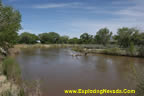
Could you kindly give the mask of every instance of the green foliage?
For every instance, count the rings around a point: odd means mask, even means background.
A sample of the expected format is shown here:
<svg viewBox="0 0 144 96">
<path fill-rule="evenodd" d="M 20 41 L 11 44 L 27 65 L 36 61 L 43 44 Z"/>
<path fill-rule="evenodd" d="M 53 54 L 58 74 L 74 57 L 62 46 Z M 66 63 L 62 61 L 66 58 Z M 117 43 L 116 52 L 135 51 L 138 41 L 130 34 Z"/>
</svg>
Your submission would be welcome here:
<svg viewBox="0 0 144 96">
<path fill-rule="evenodd" d="M 41 43 L 46 44 L 53 44 L 58 43 L 59 38 L 60 40 L 60 35 L 58 33 L 54 32 L 48 32 L 50 33 L 45 33 L 39 34 L 39 38 L 41 42 Z"/>
<path fill-rule="evenodd" d="M 105 54 L 114 55 L 121 55 L 121 53 L 122 53 L 120 48 L 111 48 L 109 49 L 105 49 L 103 53 Z"/>
<path fill-rule="evenodd" d="M 80 37 L 81 43 L 86 44 L 92 43 L 93 37 L 93 36 L 87 33 L 83 33 Z"/>
<path fill-rule="evenodd" d="M 144 79 L 141 79 L 141 82 L 140 80 L 136 88 L 136 96 L 144 96 Z"/>
<path fill-rule="evenodd" d="M 19 66 L 16 62 L 12 57 L 7 57 L 3 62 L 2 66 L 3 72 L 3 74 L 7 76 L 7 78 L 12 80 L 16 82 L 17 83 L 19 83 L 21 78 L 21 74 Z"/>
<path fill-rule="evenodd" d="M 37 43 L 38 38 L 39 37 L 34 34 L 28 33 L 29 32 L 25 32 L 23 33 L 19 36 L 19 43 L 29 44 L 33 44 Z"/>
<path fill-rule="evenodd" d="M 21 23 L 20 25 L 21 19 L 21 15 L 18 10 L 16 10 L 13 8 L 9 6 L 6 6 L 1 3 L 0 4 L 0 46 L 4 48 L 5 48 L 6 43 L 7 44 L 11 45 L 15 44 L 18 38 L 18 33 L 17 33 L 21 28 Z"/>
<path fill-rule="evenodd" d="M 138 50 L 140 56 L 144 56 L 144 46 L 143 45 L 141 46 L 140 47 Z"/>
<path fill-rule="evenodd" d="M 24 88 L 21 88 L 19 92 L 18 96 L 26 96 L 24 90 Z"/>
<path fill-rule="evenodd" d="M 60 36 L 59 41 L 60 44 L 67 44 L 69 39 L 69 37 L 67 36 Z"/>
<path fill-rule="evenodd" d="M 112 35 L 112 32 L 108 31 L 110 30 L 106 28 L 101 28 L 103 29 L 100 29 L 97 33 L 95 37 L 95 42 L 98 44 L 103 44 L 104 46 L 109 43 L 110 40 Z"/>
<path fill-rule="evenodd" d="M 79 44 L 80 42 L 81 41 L 77 38 L 76 37 L 69 39 L 68 43 L 69 42 L 71 44 Z"/>
<path fill-rule="evenodd" d="M 139 30 L 138 30 L 134 28 L 130 28 L 125 27 L 118 29 L 117 36 L 116 34 L 114 38 L 116 39 L 114 40 L 117 40 L 119 45 L 121 46 L 119 47 L 124 47 L 125 48 L 129 47 L 131 42 L 134 42 L 132 43 L 137 44 L 139 40 Z"/>
<path fill-rule="evenodd" d="M 143 46 L 144 44 L 144 33 L 140 33 L 139 36 L 138 45 L 139 45 Z"/>
<path fill-rule="evenodd" d="M 128 50 L 128 51 L 131 56 L 134 56 L 136 54 L 136 50 L 133 42 L 131 42 L 129 47 Z"/>
</svg>

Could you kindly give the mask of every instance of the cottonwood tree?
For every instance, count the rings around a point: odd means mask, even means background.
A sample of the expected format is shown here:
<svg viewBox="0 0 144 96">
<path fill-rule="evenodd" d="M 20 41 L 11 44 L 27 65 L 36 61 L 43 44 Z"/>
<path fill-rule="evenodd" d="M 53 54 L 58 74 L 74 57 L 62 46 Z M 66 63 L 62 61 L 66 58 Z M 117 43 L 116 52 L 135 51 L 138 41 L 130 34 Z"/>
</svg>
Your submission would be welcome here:
<svg viewBox="0 0 144 96">
<path fill-rule="evenodd" d="M 76 37 L 69 39 L 68 43 L 71 44 L 79 44 L 80 42 L 80 40 Z"/>
<path fill-rule="evenodd" d="M 83 44 L 87 44 L 92 43 L 93 37 L 93 36 L 87 33 L 83 33 L 80 37 L 80 40 Z"/>
<path fill-rule="evenodd" d="M 46 44 L 53 44 L 58 43 L 59 39 L 60 39 L 60 35 L 58 33 L 54 32 L 48 32 L 50 33 L 45 33 L 39 34 L 39 38 L 41 42 L 41 43 Z"/>
<path fill-rule="evenodd" d="M 2 4 L 1 0 L 0 1 L 0 45 L 3 49 L 8 50 L 9 47 L 12 47 L 10 46 L 17 42 L 18 32 L 21 28 L 21 23 L 20 25 L 21 19 L 21 15 L 19 11 L 14 9 L 13 7 L 4 5 Z"/>
<path fill-rule="evenodd" d="M 58 42 L 62 44 L 67 44 L 69 39 L 69 36 L 60 36 L 59 41 Z"/>
<path fill-rule="evenodd" d="M 98 44 L 103 44 L 104 46 L 109 43 L 110 40 L 112 35 L 112 31 L 111 33 L 108 28 L 103 28 L 99 30 L 96 34 L 95 38 L 95 42 Z"/>
<path fill-rule="evenodd" d="M 132 44 L 130 43 L 134 43 L 134 45 L 137 45 L 138 44 L 140 39 L 139 30 L 138 30 L 134 28 L 130 28 L 125 27 L 118 29 L 117 36 L 116 34 L 114 38 L 116 39 L 114 40 L 118 40 L 117 41 L 121 48 L 122 47 L 127 48 L 128 47 Z"/>
<path fill-rule="evenodd" d="M 37 43 L 37 42 L 39 39 L 37 35 L 31 33 L 25 32 L 23 32 L 19 37 L 19 43 L 29 44 L 33 44 Z"/>
</svg>

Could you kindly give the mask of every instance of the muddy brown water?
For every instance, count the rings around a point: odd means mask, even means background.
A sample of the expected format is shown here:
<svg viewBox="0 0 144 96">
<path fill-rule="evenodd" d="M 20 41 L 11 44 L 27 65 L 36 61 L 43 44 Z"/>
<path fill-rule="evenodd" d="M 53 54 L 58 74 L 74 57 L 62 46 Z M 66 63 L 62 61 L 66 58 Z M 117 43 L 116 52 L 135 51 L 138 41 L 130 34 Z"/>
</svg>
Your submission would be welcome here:
<svg viewBox="0 0 144 96">
<path fill-rule="evenodd" d="M 16 57 L 17 62 L 20 64 L 23 79 L 32 81 L 33 80 L 38 80 L 40 81 L 41 89 L 43 96 L 69 96 L 69 95 L 64 94 L 64 90 L 67 89 L 101 89 L 105 88 L 110 89 L 123 89 L 127 88 L 130 89 L 134 89 L 135 87 L 135 78 L 134 80 L 135 75 L 133 70 L 143 70 L 144 68 L 144 59 L 140 58 L 124 57 L 120 56 L 100 55 L 101 54 L 94 55 L 82 56 L 74 57 L 70 55 L 73 54 L 77 54 L 77 52 L 75 52 L 67 48 L 63 48 L 43 49 L 38 48 L 32 49 L 33 48 L 29 49 L 23 49 L 20 54 Z M 74 94 L 70 96 L 74 96 L 78 96 Z M 88 96 L 92 96 L 94 95 L 90 95 Z"/>
</svg>

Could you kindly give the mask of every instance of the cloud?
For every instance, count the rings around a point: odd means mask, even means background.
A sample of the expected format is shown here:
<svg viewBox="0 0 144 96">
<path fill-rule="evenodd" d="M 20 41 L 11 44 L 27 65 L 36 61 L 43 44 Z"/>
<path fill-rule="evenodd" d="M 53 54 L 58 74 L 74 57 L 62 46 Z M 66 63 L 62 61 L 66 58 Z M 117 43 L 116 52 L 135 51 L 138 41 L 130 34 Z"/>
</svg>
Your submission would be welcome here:
<svg viewBox="0 0 144 96">
<path fill-rule="evenodd" d="M 143 17 L 144 16 L 144 12 L 134 10 L 128 9 L 124 10 L 121 10 L 117 12 L 116 13 L 116 14 L 128 16 L 139 17 Z"/>
<path fill-rule="evenodd" d="M 120 4 L 121 6 L 126 3 L 129 4 L 133 3 L 132 4 L 132 5 L 127 6 L 126 8 L 120 9 L 116 12 L 115 13 L 115 14 L 120 15 L 126 16 L 137 17 L 143 17 L 144 15 L 144 9 L 143 4 L 144 6 L 144 1 L 142 0 L 127 0 L 124 2 L 125 1 L 120 2 L 122 1 L 116 1 L 112 3 L 115 4 Z"/>
<path fill-rule="evenodd" d="M 140 17 L 144 16 L 144 7 L 143 9 L 144 1 L 142 0 L 126 0 L 124 1 L 113 1 L 111 6 L 110 7 L 106 6 L 103 8 L 95 6 L 88 5 L 88 4 L 78 2 L 64 3 L 51 3 L 45 4 L 33 5 L 32 8 L 44 9 L 53 8 L 72 8 L 85 9 L 90 10 L 89 13 L 92 12 L 90 13 L 103 14 L 109 14 L 123 16 L 136 16 L 134 17 L 138 16 L 136 17 L 142 16 Z M 125 4 L 132 4 L 128 6 L 123 7 L 125 6 L 122 6 Z M 111 8 L 115 9 L 113 12 L 111 9 Z M 116 5 L 116 6 L 114 6 L 112 5 Z M 119 6 L 117 6 L 117 5 L 121 5 Z"/>
<path fill-rule="evenodd" d="M 134 4 L 133 0 L 129 1 L 131 0 L 126 0 L 122 1 L 118 0 L 120 1 L 113 1 L 112 4 L 115 5 L 123 5 Z"/>
<path fill-rule="evenodd" d="M 69 7 L 73 8 L 71 7 L 76 7 L 80 5 L 81 5 L 81 3 L 75 2 L 71 3 L 52 3 L 46 4 L 34 5 L 33 8 L 39 8 L 43 9 L 50 8 L 58 8 Z"/>
<path fill-rule="evenodd" d="M 33 5 L 32 8 L 44 9 L 53 8 L 73 8 L 84 9 L 93 10 L 98 9 L 98 7 L 89 5 L 85 3 L 79 2 L 72 2 L 70 3 L 51 3 L 45 4 Z"/>
</svg>

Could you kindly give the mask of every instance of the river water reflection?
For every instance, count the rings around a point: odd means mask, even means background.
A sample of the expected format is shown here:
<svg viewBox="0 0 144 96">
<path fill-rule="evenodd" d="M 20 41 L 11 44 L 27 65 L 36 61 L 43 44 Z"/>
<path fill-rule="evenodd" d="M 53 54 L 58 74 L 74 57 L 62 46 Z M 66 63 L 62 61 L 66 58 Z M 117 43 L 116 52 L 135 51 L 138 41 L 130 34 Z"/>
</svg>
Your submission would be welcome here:
<svg viewBox="0 0 144 96">
<path fill-rule="evenodd" d="M 105 88 L 112 89 L 134 88 L 134 78 L 133 69 L 135 68 L 138 70 L 143 70 L 144 66 L 144 60 L 141 58 L 136 58 L 117 56 L 101 55 L 97 54 L 97 55 L 84 56 L 74 57 L 70 55 L 77 52 L 74 52 L 69 49 L 61 48 L 47 49 L 43 49 L 37 48 L 35 49 L 26 49 L 22 50 L 20 54 L 18 55 L 16 59 L 20 65 L 21 66 L 22 74 L 24 80 L 40 80 L 41 88 L 43 95 L 44 96 L 67 96 L 65 95 L 64 94 L 64 89 L 101 89 Z"/>
</svg>

